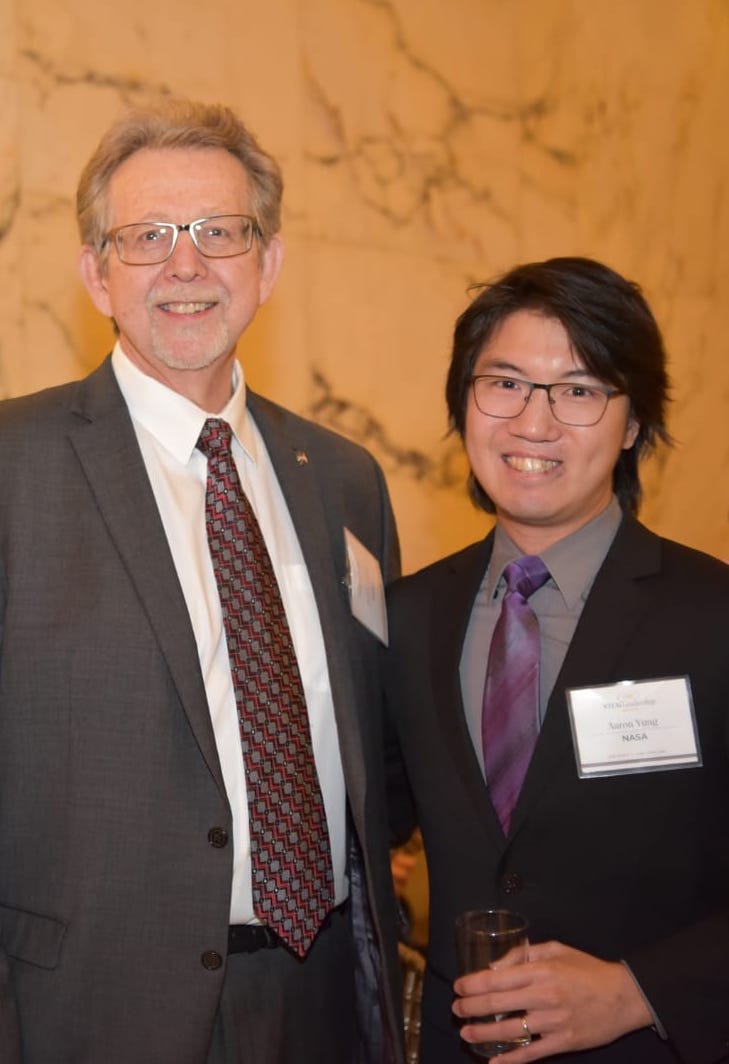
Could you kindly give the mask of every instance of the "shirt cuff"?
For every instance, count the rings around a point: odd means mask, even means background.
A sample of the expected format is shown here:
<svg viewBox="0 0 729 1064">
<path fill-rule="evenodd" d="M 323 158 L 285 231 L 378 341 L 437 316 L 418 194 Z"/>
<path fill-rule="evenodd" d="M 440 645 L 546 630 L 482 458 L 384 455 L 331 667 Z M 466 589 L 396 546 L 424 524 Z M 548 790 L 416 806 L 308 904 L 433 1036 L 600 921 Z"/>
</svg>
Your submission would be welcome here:
<svg viewBox="0 0 729 1064">
<path fill-rule="evenodd" d="M 633 981 L 651 1015 L 653 1021 L 652 1028 L 662 1040 L 668 1040 L 668 1035 L 654 1009 L 629 965 L 625 960 L 620 960 Z"/>
</svg>

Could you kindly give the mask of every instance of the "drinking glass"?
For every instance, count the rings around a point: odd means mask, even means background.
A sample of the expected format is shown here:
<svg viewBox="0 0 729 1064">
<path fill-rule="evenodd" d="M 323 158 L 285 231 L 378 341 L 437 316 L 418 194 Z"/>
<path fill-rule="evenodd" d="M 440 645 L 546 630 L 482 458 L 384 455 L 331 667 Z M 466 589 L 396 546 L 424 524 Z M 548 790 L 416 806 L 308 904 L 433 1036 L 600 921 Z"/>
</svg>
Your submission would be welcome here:
<svg viewBox="0 0 729 1064">
<path fill-rule="evenodd" d="M 488 968 L 496 961 L 508 964 L 525 963 L 528 959 L 527 920 L 516 913 L 505 910 L 470 910 L 460 914 L 456 921 L 456 943 L 460 974 L 466 974 Z M 517 1037 L 508 1041 L 496 1041 L 470 1044 L 470 1048 L 477 1056 L 488 1057 L 497 1056 L 531 1041 L 531 1035 L 525 1030 Z M 513 1017 L 521 1017 L 526 1014 L 521 1011 L 512 1012 L 468 1019 L 468 1023 L 498 1021 Z"/>
</svg>

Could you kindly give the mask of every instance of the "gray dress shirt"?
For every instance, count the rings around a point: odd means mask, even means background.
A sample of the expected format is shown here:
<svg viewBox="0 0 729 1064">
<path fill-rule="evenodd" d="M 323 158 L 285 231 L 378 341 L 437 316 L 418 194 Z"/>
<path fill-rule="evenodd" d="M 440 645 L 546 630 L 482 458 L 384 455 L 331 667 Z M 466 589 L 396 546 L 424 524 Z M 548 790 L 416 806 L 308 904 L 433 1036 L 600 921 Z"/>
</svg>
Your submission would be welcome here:
<svg viewBox="0 0 729 1064">
<path fill-rule="evenodd" d="M 541 648 L 539 723 L 543 720 L 548 702 L 589 592 L 620 525 L 623 513 L 614 497 L 609 505 L 592 521 L 547 549 L 541 556 L 550 573 L 550 579 L 529 600 L 539 621 Z M 505 589 L 504 566 L 524 554 L 497 523 L 491 560 L 475 598 L 464 642 L 460 665 L 460 680 L 467 723 L 476 754 L 483 772 L 481 729 L 482 699 L 491 638 L 498 618 Z"/>
</svg>

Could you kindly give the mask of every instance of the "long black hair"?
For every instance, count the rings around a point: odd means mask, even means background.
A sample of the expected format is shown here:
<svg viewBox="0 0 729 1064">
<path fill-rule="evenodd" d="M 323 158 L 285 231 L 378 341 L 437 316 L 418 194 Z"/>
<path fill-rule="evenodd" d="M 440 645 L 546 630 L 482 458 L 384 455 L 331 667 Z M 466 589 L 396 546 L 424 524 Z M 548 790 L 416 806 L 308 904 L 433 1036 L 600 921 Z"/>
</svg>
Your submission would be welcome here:
<svg viewBox="0 0 729 1064">
<path fill-rule="evenodd" d="M 640 426 L 636 439 L 631 448 L 622 450 L 613 473 L 613 488 L 624 512 L 637 513 L 641 492 L 638 466 L 640 457 L 660 440 L 671 443 L 666 424 L 669 385 L 662 334 L 639 286 L 597 261 L 580 257 L 562 257 L 516 267 L 483 288 L 457 320 L 446 389 L 450 429 L 464 435 L 468 393 L 476 359 L 499 325 L 506 317 L 520 310 L 533 310 L 560 321 L 576 354 L 594 377 L 623 391 L 630 399 L 631 415 Z M 495 506 L 481 486 L 471 479 L 471 492 L 476 502 L 492 514 Z"/>
</svg>

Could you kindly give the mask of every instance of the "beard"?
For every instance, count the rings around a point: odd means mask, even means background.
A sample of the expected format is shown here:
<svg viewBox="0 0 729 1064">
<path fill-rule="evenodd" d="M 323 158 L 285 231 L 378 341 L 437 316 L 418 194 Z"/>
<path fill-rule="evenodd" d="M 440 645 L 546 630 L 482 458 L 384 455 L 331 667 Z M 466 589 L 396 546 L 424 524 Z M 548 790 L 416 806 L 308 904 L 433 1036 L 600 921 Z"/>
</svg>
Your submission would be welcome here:
<svg viewBox="0 0 729 1064">
<path fill-rule="evenodd" d="M 235 346 L 235 339 L 231 338 L 230 332 L 224 311 L 227 300 L 225 292 L 218 292 L 195 298 L 194 303 L 214 302 L 219 311 L 212 322 L 201 324 L 196 314 L 191 314 L 187 320 L 182 314 L 173 323 L 158 319 L 155 314 L 151 315 L 152 324 L 150 340 L 152 358 L 169 369 L 176 370 L 203 370 L 228 355 Z M 166 297 L 165 303 L 190 302 L 190 296 L 186 292 L 182 298 Z M 149 306 L 159 305 L 159 301 L 151 291 L 147 301 Z"/>
<path fill-rule="evenodd" d="M 173 342 L 159 327 L 153 327 L 151 335 L 151 353 L 154 360 L 172 370 L 199 370 L 204 369 L 230 354 L 235 345 L 230 336 L 229 330 L 224 322 L 220 322 L 213 329 L 202 331 L 191 324 L 187 329 L 179 329 Z"/>
</svg>

